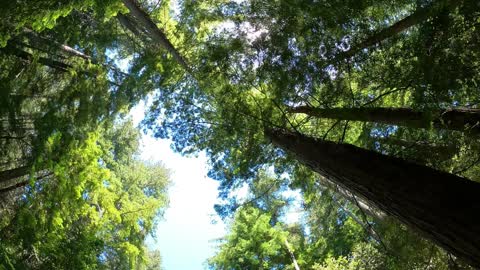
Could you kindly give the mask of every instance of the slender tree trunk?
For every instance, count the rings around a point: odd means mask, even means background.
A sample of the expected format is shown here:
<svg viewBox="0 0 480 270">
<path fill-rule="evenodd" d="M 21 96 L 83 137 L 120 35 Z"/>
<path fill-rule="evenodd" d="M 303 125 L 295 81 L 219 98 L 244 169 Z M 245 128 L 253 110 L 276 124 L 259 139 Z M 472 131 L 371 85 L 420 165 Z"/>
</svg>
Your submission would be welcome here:
<svg viewBox="0 0 480 270">
<path fill-rule="evenodd" d="M 30 174 L 30 171 L 32 167 L 29 165 L 25 165 L 27 166 L 23 166 L 12 169 L 7 170 L 3 171 L 0 171 L 0 183 L 3 183 L 20 177 L 25 176 Z"/>
<path fill-rule="evenodd" d="M 446 160 L 452 158 L 459 150 L 458 146 L 451 144 L 432 144 L 428 142 L 424 141 L 409 141 L 401 139 L 389 137 L 376 137 L 372 138 L 372 139 L 384 145 L 396 146 L 397 148 L 404 149 L 411 149 L 415 151 L 421 155 L 416 156 L 420 162 L 425 162 L 431 160 Z"/>
<path fill-rule="evenodd" d="M 287 110 L 292 113 L 303 113 L 315 117 L 354 121 L 371 122 L 402 126 L 414 128 L 428 128 L 433 127 L 441 129 L 446 129 L 460 131 L 465 131 L 474 134 L 480 134 L 480 109 L 448 109 L 429 112 L 416 111 L 409 108 L 388 108 L 384 107 L 370 108 L 334 108 L 326 109 L 307 106 L 299 106 L 297 107 L 291 107 Z"/>
<path fill-rule="evenodd" d="M 366 221 L 364 222 L 349 210 L 344 207 L 340 202 L 339 203 L 335 197 L 336 196 L 332 196 L 332 199 L 335 204 L 344 212 L 350 217 L 359 225 L 371 236 L 378 242 L 383 244 L 381 238 L 371 225 L 371 224 L 368 223 L 368 220 L 364 220 Z"/>
<path fill-rule="evenodd" d="M 410 141 L 402 139 L 391 137 L 373 137 L 372 139 L 381 143 L 391 145 L 399 146 L 403 147 L 408 148 L 412 147 L 419 150 L 431 152 L 435 152 L 450 153 L 455 152 L 459 149 L 456 145 L 452 144 L 433 144 L 426 141 Z"/>
<path fill-rule="evenodd" d="M 62 62 L 43 57 L 38 58 L 39 63 L 61 72 L 66 72 L 73 67 L 69 65 Z M 18 48 L 14 47 L 8 44 L 5 48 L 1 49 L 3 51 L 8 54 L 14 55 L 28 62 L 32 62 L 34 58 L 31 54 Z"/>
<path fill-rule="evenodd" d="M 22 181 L 10 186 L 6 187 L 0 189 L 0 195 L 15 190 L 19 188 L 22 188 L 26 186 L 30 183 L 30 179 L 29 179 Z M 35 181 L 40 181 L 49 176 L 53 175 L 53 173 L 49 172 L 43 175 L 36 177 Z"/>
<path fill-rule="evenodd" d="M 333 63 L 337 62 L 352 56 L 364 49 L 368 48 L 402 32 L 409 28 L 422 22 L 433 16 L 443 9 L 452 9 L 461 4 L 462 0 L 437 0 L 429 6 L 417 9 L 415 12 L 390 26 L 377 32 L 363 40 L 353 45 L 350 50 L 338 54 L 333 57 Z"/>
<path fill-rule="evenodd" d="M 40 45 L 48 45 L 48 47 L 53 47 L 59 51 L 63 52 L 66 54 L 74 56 L 79 57 L 85 60 L 90 60 L 91 58 L 87 55 L 69 46 L 50 39 L 39 36 L 38 34 L 31 30 L 27 28 L 23 28 L 23 32 L 29 39 L 31 43 L 34 43 Z"/>
<path fill-rule="evenodd" d="M 395 158 L 346 144 L 341 144 L 315 139 L 301 134 L 275 129 L 266 129 L 265 134 L 274 144 L 295 156 L 298 160 L 353 193 L 375 204 L 378 208 L 395 217 L 400 221 L 419 232 L 456 256 L 465 260 L 476 267 L 480 267 L 480 221 L 475 213 L 480 213 L 480 184 L 467 179 Z"/>
<path fill-rule="evenodd" d="M 300 270 L 300 268 L 294 255 L 293 251 L 292 251 L 290 246 L 286 238 L 284 241 L 285 245 L 294 265 L 295 270 Z"/>
<path fill-rule="evenodd" d="M 141 23 L 150 34 L 152 39 L 169 52 L 173 57 L 187 72 L 192 72 L 189 66 L 183 57 L 168 39 L 167 37 L 157 26 L 151 19 L 147 13 L 140 8 L 136 0 L 122 0 L 124 4 L 129 10 L 133 17 Z M 120 21 L 122 24 L 122 19 L 120 15 Z"/>
<path fill-rule="evenodd" d="M 319 178 L 320 183 L 318 184 L 337 192 L 345 199 L 348 200 L 351 204 L 356 205 L 360 208 L 361 211 L 374 218 L 381 221 L 385 219 L 386 215 L 383 211 L 381 211 L 375 207 L 371 207 L 373 205 L 362 198 L 358 198 L 349 192 L 344 188 L 339 186 L 339 185 L 324 177 Z"/>
<path fill-rule="evenodd" d="M 67 45 L 45 37 L 39 35 L 33 31 L 29 29 L 25 28 L 23 31 L 24 35 L 26 35 L 29 40 L 29 44 L 22 44 L 30 47 L 36 50 L 39 50 L 48 53 L 62 54 L 67 56 L 71 56 L 81 58 L 87 62 L 90 62 L 94 64 L 99 64 L 99 61 L 86 54 Z M 126 77 L 131 76 L 127 73 L 123 72 L 116 67 L 103 63 L 100 64 L 116 73 Z M 69 64 L 67 67 L 71 67 Z"/>
</svg>

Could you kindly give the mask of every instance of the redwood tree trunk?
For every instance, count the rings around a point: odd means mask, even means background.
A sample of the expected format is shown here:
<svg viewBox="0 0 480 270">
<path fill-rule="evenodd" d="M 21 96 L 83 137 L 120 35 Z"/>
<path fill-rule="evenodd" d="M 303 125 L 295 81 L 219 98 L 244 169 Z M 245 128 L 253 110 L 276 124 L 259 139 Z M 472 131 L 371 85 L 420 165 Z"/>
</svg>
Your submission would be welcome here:
<svg viewBox="0 0 480 270">
<path fill-rule="evenodd" d="M 477 216 L 480 211 L 480 184 L 457 176 L 412 163 L 396 158 L 387 156 L 347 144 L 341 144 L 315 139 L 301 134 L 275 129 L 266 129 L 265 134 L 275 145 L 294 155 L 299 161 L 348 190 L 374 204 L 380 209 L 393 216 L 405 224 L 419 232 L 456 256 L 465 260 L 476 267 L 480 267 L 480 222 Z"/>
<path fill-rule="evenodd" d="M 307 106 L 290 107 L 288 111 L 292 113 L 303 113 L 315 117 L 355 121 L 372 122 L 416 128 L 428 128 L 433 127 L 441 129 L 445 129 L 461 131 L 465 131 L 476 134 L 480 134 L 480 109 L 460 109 L 462 108 L 440 110 L 429 112 L 416 111 L 409 108 L 388 108 L 384 107 L 370 108 L 334 108 L 326 109 Z"/>
</svg>

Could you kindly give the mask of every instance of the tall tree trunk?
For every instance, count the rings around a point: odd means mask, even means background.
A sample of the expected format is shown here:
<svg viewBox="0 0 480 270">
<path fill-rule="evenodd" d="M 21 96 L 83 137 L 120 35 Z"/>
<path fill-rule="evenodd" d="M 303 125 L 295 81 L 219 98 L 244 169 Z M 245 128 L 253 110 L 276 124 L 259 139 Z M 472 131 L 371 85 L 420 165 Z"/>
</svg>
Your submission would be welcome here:
<svg viewBox="0 0 480 270">
<path fill-rule="evenodd" d="M 28 39 L 29 44 L 20 43 L 20 45 L 26 45 L 36 50 L 43 51 L 49 53 L 53 53 L 57 55 L 64 54 L 62 55 L 77 57 L 81 58 L 87 62 L 90 62 L 94 64 L 100 64 L 97 60 L 88 55 L 65 44 L 60 43 L 55 40 L 41 36 L 34 32 L 34 31 L 27 28 L 23 28 L 23 33 Z M 100 63 L 103 66 L 118 74 L 128 78 L 129 74 L 121 71 L 117 67 L 104 63 Z"/>
<path fill-rule="evenodd" d="M 334 195 L 332 195 L 332 199 L 335 204 L 344 212 L 366 231 L 366 233 L 373 237 L 375 240 L 383 245 L 381 238 L 368 221 L 368 220 L 363 221 L 348 209 L 347 209 L 336 199 Z"/>
<path fill-rule="evenodd" d="M 372 139 L 380 144 L 394 146 L 401 149 L 411 149 L 420 154 L 415 157 L 420 161 L 425 162 L 430 161 L 447 160 L 451 158 L 459 151 L 459 147 L 453 144 L 440 144 L 430 143 L 426 141 L 409 141 L 397 138 L 391 137 L 373 137 Z"/>
<path fill-rule="evenodd" d="M 300 270 L 300 268 L 295 257 L 293 252 L 287 240 L 288 239 L 284 239 L 284 242 L 287 250 L 292 260 L 292 262 L 294 266 L 295 270 Z"/>
<path fill-rule="evenodd" d="M 29 62 L 29 63 L 33 61 L 34 58 L 33 55 L 21 49 L 15 47 L 9 44 L 4 48 L 0 48 L 0 52 L 1 51 L 8 54 L 14 55 L 25 61 Z M 71 70 L 72 66 L 59 61 L 43 57 L 39 57 L 37 61 L 41 64 L 49 67 L 53 69 L 57 70 L 61 72 L 67 72 L 70 68 Z"/>
<path fill-rule="evenodd" d="M 54 40 L 50 39 L 40 36 L 32 30 L 24 27 L 23 32 L 28 38 L 30 42 L 31 43 L 44 46 L 47 45 L 46 47 L 52 47 L 56 49 L 56 50 L 64 53 L 68 55 L 79 57 L 85 60 L 91 60 L 90 56 L 87 55 L 67 45 L 63 44 L 60 43 Z"/>
<path fill-rule="evenodd" d="M 366 214 L 374 218 L 378 221 L 384 221 L 386 214 L 375 207 L 372 207 L 371 203 L 368 202 L 362 198 L 358 198 L 349 192 L 344 188 L 333 182 L 329 180 L 322 176 L 319 180 L 325 187 L 335 191 L 339 193 L 344 199 L 348 200 L 351 204 L 356 205 L 362 211 Z"/>
<path fill-rule="evenodd" d="M 443 9 L 452 9 L 461 4 L 462 0 L 438 0 L 430 5 L 422 8 L 418 8 L 415 12 L 390 26 L 379 31 L 361 41 L 354 44 L 353 45 L 350 50 L 338 54 L 333 57 L 333 63 L 337 62 L 352 56 L 364 49 L 368 48 L 402 32 L 409 28 L 422 22 L 433 16 Z"/>
<path fill-rule="evenodd" d="M 453 144 L 439 144 L 431 143 L 427 141 L 410 141 L 402 139 L 391 137 L 374 137 L 371 139 L 384 144 L 404 147 L 407 148 L 414 148 L 422 151 L 431 152 L 435 152 L 446 153 L 450 154 L 458 151 L 458 147 Z"/>
<path fill-rule="evenodd" d="M 13 185 L 1 188 L 0 191 L 0 195 L 15 190 L 19 188 L 22 188 L 26 186 L 30 183 L 30 179 L 26 179 L 26 180 L 21 181 Z M 48 177 L 54 174 L 52 172 L 48 172 L 36 177 L 35 181 L 40 181 L 47 177 Z"/>
<path fill-rule="evenodd" d="M 152 39 L 169 52 L 177 62 L 179 64 L 188 72 L 192 72 L 189 66 L 183 57 L 168 39 L 166 35 L 162 32 L 152 20 L 147 13 L 140 8 L 136 0 L 123 0 L 123 3 L 128 9 L 135 19 L 139 21 L 150 34 Z M 120 16 L 119 18 L 121 23 L 123 18 Z"/>
<path fill-rule="evenodd" d="M 29 165 L 25 165 L 27 166 L 23 166 L 7 170 L 1 171 L 0 172 L 0 183 L 3 183 L 20 177 L 29 175 L 32 167 Z"/>
<path fill-rule="evenodd" d="M 375 204 L 378 208 L 395 217 L 400 221 L 419 232 L 456 256 L 464 259 L 476 267 L 480 267 L 480 222 L 476 214 L 480 212 L 480 184 L 457 176 L 412 163 L 396 158 L 387 156 L 347 144 L 338 144 L 309 137 L 299 133 L 295 133 L 277 129 L 266 129 L 265 134 L 274 144 L 295 156 L 298 160 L 353 193 Z"/>
<path fill-rule="evenodd" d="M 384 107 L 370 108 L 334 108 L 326 109 L 307 106 L 289 107 L 288 110 L 291 113 L 303 113 L 315 117 L 355 121 L 372 122 L 416 128 L 428 128 L 433 127 L 441 129 L 445 129 L 463 131 L 474 134 L 480 134 L 480 109 L 449 109 L 426 112 L 418 111 L 408 108 L 388 108 Z"/>
</svg>

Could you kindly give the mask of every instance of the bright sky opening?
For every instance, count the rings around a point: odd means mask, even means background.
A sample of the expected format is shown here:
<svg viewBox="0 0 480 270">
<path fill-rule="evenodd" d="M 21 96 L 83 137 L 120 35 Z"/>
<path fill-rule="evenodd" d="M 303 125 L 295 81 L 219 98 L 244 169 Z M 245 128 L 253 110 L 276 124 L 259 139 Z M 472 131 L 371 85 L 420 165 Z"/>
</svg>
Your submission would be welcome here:
<svg viewBox="0 0 480 270">
<path fill-rule="evenodd" d="M 206 259 L 214 255 L 216 245 L 215 240 L 225 235 L 225 225 L 215 214 L 213 207 L 217 200 L 217 194 L 218 182 L 207 177 L 207 160 L 205 155 L 201 154 L 196 157 L 183 157 L 171 149 L 169 140 L 156 139 L 149 135 L 142 134 L 141 158 L 146 160 L 163 162 L 167 168 L 171 170 L 171 177 L 172 185 L 169 190 L 170 203 L 163 220 L 159 224 L 156 231 L 156 240 L 148 238 L 148 246 L 152 249 L 160 249 L 162 256 L 162 265 L 165 270 L 193 270 L 204 269 Z M 131 115 L 136 125 L 144 118 L 145 104 L 141 103 L 132 110 Z"/>
</svg>

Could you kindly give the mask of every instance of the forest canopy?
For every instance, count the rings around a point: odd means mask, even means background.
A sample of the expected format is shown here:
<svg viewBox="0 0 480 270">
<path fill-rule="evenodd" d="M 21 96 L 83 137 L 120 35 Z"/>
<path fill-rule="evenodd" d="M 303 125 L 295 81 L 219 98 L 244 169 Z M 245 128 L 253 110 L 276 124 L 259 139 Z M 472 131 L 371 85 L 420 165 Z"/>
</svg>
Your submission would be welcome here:
<svg viewBox="0 0 480 270">
<path fill-rule="evenodd" d="M 220 183 L 219 196 L 223 203 L 214 207 L 229 225 L 229 234 L 218 242 L 218 252 L 206 262 L 211 269 L 465 269 L 480 267 L 480 227 L 475 214 L 480 211 L 480 64 L 480 2 L 472 0 L 365 1 L 281 0 L 143 1 L 139 0 L 13 1 L 0 4 L 0 195 L 0 269 L 153 269 L 159 266 L 159 255 L 144 246 L 167 205 L 168 169 L 138 158 L 140 129 L 156 137 L 171 140 L 173 149 L 186 156 L 205 152 L 209 160 L 209 176 Z M 135 127 L 128 118 L 129 111 L 142 100 L 150 104 L 140 127 Z M 288 222 L 286 216 L 296 202 L 303 213 L 297 222 Z M 246 199 L 235 196 L 241 188 L 249 188 Z M 288 197 L 290 193 L 299 193 L 300 200 Z"/>
</svg>

